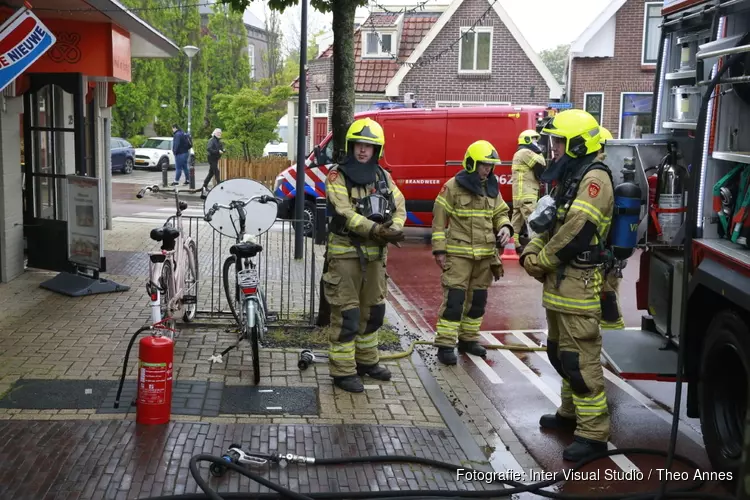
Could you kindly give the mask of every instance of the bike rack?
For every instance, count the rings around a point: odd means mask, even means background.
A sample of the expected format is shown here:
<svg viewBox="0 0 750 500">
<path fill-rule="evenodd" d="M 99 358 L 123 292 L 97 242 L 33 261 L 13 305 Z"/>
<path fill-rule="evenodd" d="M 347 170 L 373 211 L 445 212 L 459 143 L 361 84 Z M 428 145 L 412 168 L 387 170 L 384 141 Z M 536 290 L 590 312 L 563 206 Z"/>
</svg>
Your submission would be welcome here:
<svg viewBox="0 0 750 500">
<path fill-rule="evenodd" d="M 318 269 L 322 266 L 323 251 L 317 248 L 314 239 L 308 237 L 304 238 L 303 259 L 294 260 L 294 229 L 296 220 L 276 219 L 273 228 L 259 235 L 255 235 L 257 243 L 263 246 L 263 250 L 254 260 L 259 271 L 260 285 L 264 292 L 268 306 L 268 328 L 276 327 L 314 329 L 316 325 L 316 304 L 320 301 L 318 285 L 320 278 Z M 196 243 L 198 262 L 197 311 L 193 324 L 206 320 L 212 324 L 217 321 L 235 323 L 223 287 L 222 266 L 235 240 L 215 231 L 202 217 L 182 215 L 183 228 Z M 167 219 L 165 224 L 175 226 L 175 215 Z"/>
</svg>

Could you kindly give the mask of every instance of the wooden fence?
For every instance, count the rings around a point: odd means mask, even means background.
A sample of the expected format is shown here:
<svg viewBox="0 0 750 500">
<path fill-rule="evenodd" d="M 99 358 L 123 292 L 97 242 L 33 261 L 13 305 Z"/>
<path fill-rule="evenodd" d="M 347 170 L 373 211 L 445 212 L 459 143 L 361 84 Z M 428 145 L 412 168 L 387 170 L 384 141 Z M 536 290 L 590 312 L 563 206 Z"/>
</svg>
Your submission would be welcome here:
<svg viewBox="0 0 750 500">
<path fill-rule="evenodd" d="M 286 158 L 273 156 L 269 156 L 249 161 L 232 159 L 221 159 L 219 162 L 220 176 L 222 180 L 240 178 L 252 179 L 265 185 L 271 190 L 275 180 L 279 173 L 290 166 L 291 162 Z"/>
</svg>

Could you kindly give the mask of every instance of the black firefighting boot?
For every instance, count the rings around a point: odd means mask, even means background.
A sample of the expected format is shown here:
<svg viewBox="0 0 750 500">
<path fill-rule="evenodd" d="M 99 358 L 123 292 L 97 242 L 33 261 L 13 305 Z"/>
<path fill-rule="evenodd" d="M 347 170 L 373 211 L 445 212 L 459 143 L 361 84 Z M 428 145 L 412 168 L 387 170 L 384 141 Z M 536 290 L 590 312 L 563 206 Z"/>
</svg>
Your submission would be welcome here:
<svg viewBox="0 0 750 500">
<path fill-rule="evenodd" d="M 608 447 L 606 442 L 584 438 L 579 436 L 575 436 L 574 442 L 564 449 L 563 454 L 563 459 L 567 461 L 576 462 L 576 463 L 593 456 L 607 451 Z"/>
<path fill-rule="evenodd" d="M 457 357 L 454 348 L 448 347 L 438 346 L 437 360 L 446 365 L 457 365 Z"/>
<path fill-rule="evenodd" d="M 577 424 L 575 418 L 569 418 L 561 416 L 557 411 L 555 414 L 544 414 L 540 419 L 539 424 L 542 428 L 559 430 L 574 431 Z"/>
<path fill-rule="evenodd" d="M 355 393 L 359 393 L 364 391 L 364 386 L 361 379 L 355 375 L 349 375 L 351 376 L 333 377 L 334 381 L 334 385 L 345 391 Z"/>
<path fill-rule="evenodd" d="M 482 357 L 486 357 L 487 350 L 476 341 L 466 341 L 458 340 L 458 348 L 459 352 L 463 352 L 471 354 Z"/>
<path fill-rule="evenodd" d="M 385 381 L 390 381 L 392 374 L 387 368 L 376 363 L 377 364 L 371 365 L 367 365 L 357 364 L 357 371 L 358 375 L 362 377 L 366 375 L 378 380 Z"/>
</svg>

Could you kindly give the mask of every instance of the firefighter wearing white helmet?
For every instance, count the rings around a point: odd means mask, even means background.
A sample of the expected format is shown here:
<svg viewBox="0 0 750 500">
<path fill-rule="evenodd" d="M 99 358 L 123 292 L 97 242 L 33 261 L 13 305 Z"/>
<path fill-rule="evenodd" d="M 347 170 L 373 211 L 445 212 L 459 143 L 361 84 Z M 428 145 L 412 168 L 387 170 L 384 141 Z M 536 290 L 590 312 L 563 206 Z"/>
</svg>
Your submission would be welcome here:
<svg viewBox="0 0 750 500">
<path fill-rule="evenodd" d="M 561 404 L 554 414 L 543 415 L 540 420 L 540 427 L 574 430 L 574 441 L 563 451 L 563 459 L 576 462 L 606 450 L 610 434 L 610 419 L 602 366 L 600 361 L 602 340 L 600 331 L 603 254 L 602 245 L 608 235 L 614 209 L 614 188 L 609 168 L 595 160 L 600 150 L 600 127 L 596 119 L 585 111 L 574 109 L 560 112 L 541 132 L 550 136 L 550 149 L 554 157 L 542 176 L 542 181 L 556 184 L 551 194 L 539 200 L 538 207 L 530 218 L 529 225 L 537 235 L 529 242 L 520 258 L 520 262 L 528 274 L 543 282 L 543 305 L 546 310 L 548 329 L 547 356 L 562 379 Z"/>
<path fill-rule="evenodd" d="M 619 287 L 621 280 L 612 269 L 605 269 L 605 279 L 602 286 L 601 302 L 602 314 L 600 325 L 601 329 L 614 330 L 625 329 L 621 306 L 619 302 Z M 597 157 L 598 161 L 604 162 L 607 156 L 605 150 L 606 141 L 614 139 L 612 135 L 607 128 L 601 127 L 600 132 L 601 138 L 600 143 L 602 147 Z M 621 269 L 627 265 L 627 259 L 621 263 Z"/>
<path fill-rule="evenodd" d="M 379 364 L 378 331 L 384 320 L 387 287 L 386 276 L 387 243 L 395 244 L 404 240 L 403 227 L 406 216 L 404 197 L 390 175 L 377 162 L 383 154 L 385 136 L 381 125 L 368 117 L 353 122 L 347 133 L 345 147 L 346 157 L 330 169 L 326 182 L 326 195 L 331 216 L 326 253 L 327 268 L 322 277 L 324 294 L 331 308 L 331 327 L 329 358 L 329 372 L 336 386 L 348 392 L 361 392 L 365 389 L 360 377 L 366 375 L 379 380 L 388 381 L 392 376 L 387 368 Z"/>
<path fill-rule="evenodd" d="M 514 234 L 508 216 L 509 208 L 500 194 L 497 178 L 493 173 L 494 166 L 502 161 L 493 145 L 483 139 L 470 144 L 465 154 L 462 170 L 444 184 L 434 203 L 432 230 L 432 249 L 436 262 L 442 271 L 441 282 L 443 290 L 443 300 L 438 313 L 435 342 L 438 360 L 445 365 L 455 365 L 457 361 L 455 350 L 457 342 L 459 351 L 481 356 L 486 356 L 486 349 L 479 344 L 481 326 L 486 306 L 488 291 L 494 277 L 496 281 L 503 276 L 502 263 L 498 255 L 498 245 L 502 248 Z"/>
<path fill-rule="evenodd" d="M 511 222 L 516 238 L 516 252 L 520 255 L 524 246 L 520 240 L 520 236 L 527 220 L 536 207 L 539 194 L 539 179 L 544 169 L 546 163 L 542 151 L 537 142 L 540 136 L 536 131 L 530 129 L 522 132 L 518 138 L 518 148 L 512 159 L 512 195 L 513 211 Z"/>
</svg>

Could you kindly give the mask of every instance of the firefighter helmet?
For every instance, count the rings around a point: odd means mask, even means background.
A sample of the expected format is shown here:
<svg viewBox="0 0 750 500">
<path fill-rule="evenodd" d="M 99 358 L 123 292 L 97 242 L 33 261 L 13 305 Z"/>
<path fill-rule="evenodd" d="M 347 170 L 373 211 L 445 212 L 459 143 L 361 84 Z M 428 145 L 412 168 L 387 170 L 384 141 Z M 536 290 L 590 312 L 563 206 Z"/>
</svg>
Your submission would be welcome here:
<svg viewBox="0 0 750 500">
<path fill-rule="evenodd" d="M 353 122 L 347 131 L 345 148 L 345 152 L 348 153 L 353 149 L 353 143 L 364 143 L 374 145 L 376 150 L 373 157 L 381 158 L 383 154 L 385 138 L 383 129 L 380 124 L 370 118 L 361 118 Z"/>
<path fill-rule="evenodd" d="M 473 143 L 467 148 L 463 162 L 463 168 L 469 173 L 475 172 L 477 167 L 477 163 L 500 164 L 501 160 L 496 150 L 492 144 L 485 140 L 480 140 Z"/>
<path fill-rule="evenodd" d="M 542 131 L 542 133 L 565 141 L 565 154 L 575 158 L 582 157 L 601 150 L 600 137 L 600 127 L 596 119 L 588 112 L 578 109 L 569 109 L 557 114 Z"/>
<path fill-rule="evenodd" d="M 518 140 L 518 145 L 528 145 L 535 141 L 536 141 L 540 138 L 540 134 L 536 132 L 536 130 L 529 129 L 524 131 L 519 135 Z"/>
<path fill-rule="evenodd" d="M 600 127 L 600 143 L 603 147 L 604 146 L 606 141 L 611 139 L 612 141 L 613 137 L 609 130 L 604 127 Z"/>
</svg>

